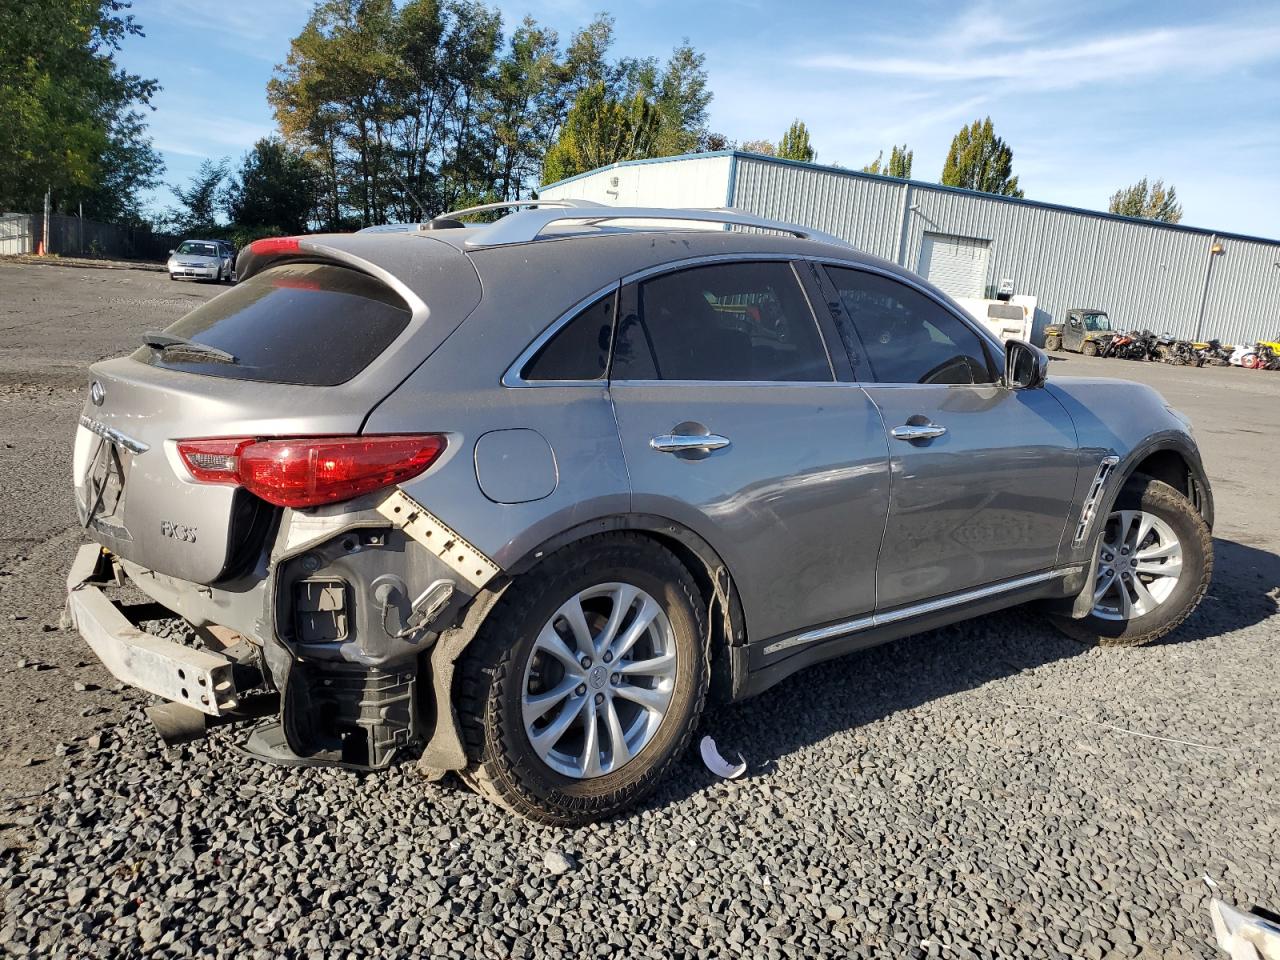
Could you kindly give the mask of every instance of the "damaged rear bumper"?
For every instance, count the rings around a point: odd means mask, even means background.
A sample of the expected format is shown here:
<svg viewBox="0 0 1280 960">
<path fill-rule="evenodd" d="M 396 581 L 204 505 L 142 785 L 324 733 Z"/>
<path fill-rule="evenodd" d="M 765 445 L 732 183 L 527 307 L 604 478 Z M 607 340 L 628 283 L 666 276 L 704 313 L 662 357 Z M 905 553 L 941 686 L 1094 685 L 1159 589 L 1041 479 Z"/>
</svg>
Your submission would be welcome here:
<svg viewBox="0 0 1280 960">
<path fill-rule="evenodd" d="M 224 655 L 183 645 L 143 631 L 128 614 L 128 608 L 106 596 L 101 587 L 116 581 L 114 564 L 99 545 L 89 544 L 80 547 L 67 581 L 67 610 L 70 621 L 116 679 L 212 717 L 220 717 L 240 706 L 240 693 L 237 689 L 234 661 Z"/>
<path fill-rule="evenodd" d="M 307 512 L 286 510 L 254 569 L 239 580 L 211 587 L 183 581 L 117 557 L 93 543 L 80 548 L 67 585 L 68 618 L 107 667 L 121 681 L 171 701 L 147 710 L 167 743 L 194 738 L 215 724 L 262 715 L 269 699 L 277 719 L 254 729 L 245 750 L 273 763 L 335 764 L 362 769 L 383 769 L 401 749 L 423 742 L 421 765 L 434 773 L 465 766 L 466 757 L 453 700 L 454 665 L 479 626 L 478 610 L 489 608 L 506 581 L 495 563 L 401 491 Z M 141 622 L 168 618 L 186 620 L 206 649 L 143 632 Z M 113 599 L 114 589 L 129 582 L 155 602 L 131 607 Z M 472 603 L 482 592 L 486 603 Z"/>
</svg>

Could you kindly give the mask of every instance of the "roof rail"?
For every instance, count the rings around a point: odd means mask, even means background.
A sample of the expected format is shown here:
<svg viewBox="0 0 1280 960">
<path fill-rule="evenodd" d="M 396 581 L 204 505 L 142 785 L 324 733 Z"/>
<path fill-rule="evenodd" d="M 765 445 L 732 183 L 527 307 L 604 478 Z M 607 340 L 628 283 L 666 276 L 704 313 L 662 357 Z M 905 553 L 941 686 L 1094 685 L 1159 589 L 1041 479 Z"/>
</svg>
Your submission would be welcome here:
<svg viewBox="0 0 1280 960">
<path fill-rule="evenodd" d="M 575 221 L 592 225 L 613 220 L 644 220 L 653 221 L 672 220 L 709 223 L 755 228 L 789 234 L 799 238 L 847 246 L 848 242 L 830 234 L 798 225 L 769 219 L 729 209 L 613 207 L 582 200 L 551 200 L 485 205 L 446 215 L 451 216 L 493 208 L 536 205 L 538 209 L 520 210 L 484 227 L 467 239 L 465 246 L 473 249 L 529 242 L 537 239 L 546 228 L 558 222 Z"/>
<path fill-rule="evenodd" d="M 593 201 L 569 199 L 563 200 L 530 200 L 532 199 L 494 202 L 442 213 L 428 221 L 396 224 L 383 224 L 365 227 L 356 232 L 363 233 L 400 233 L 432 229 L 426 225 L 432 222 L 461 217 L 494 210 L 515 209 L 534 206 L 543 207 L 598 207 L 602 205 Z"/>
<path fill-rule="evenodd" d="M 588 207 L 599 207 L 603 205 L 593 201 L 572 199 L 551 199 L 545 200 L 528 199 L 522 200 L 501 201 L 483 204 L 438 214 L 434 219 L 457 219 L 464 216 L 485 212 L 508 209 L 520 210 L 520 208 L 533 207 L 579 208 Z"/>
</svg>

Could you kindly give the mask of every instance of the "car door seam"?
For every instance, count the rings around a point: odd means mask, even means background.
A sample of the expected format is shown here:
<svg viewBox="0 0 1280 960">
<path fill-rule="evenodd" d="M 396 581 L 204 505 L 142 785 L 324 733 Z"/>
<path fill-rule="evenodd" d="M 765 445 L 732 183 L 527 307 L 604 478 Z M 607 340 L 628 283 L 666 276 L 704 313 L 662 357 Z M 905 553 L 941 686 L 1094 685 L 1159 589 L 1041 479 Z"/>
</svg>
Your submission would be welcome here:
<svg viewBox="0 0 1280 960">
<path fill-rule="evenodd" d="M 879 608 L 879 570 L 892 510 L 895 491 L 895 484 L 892 449 L 889 442 L 888 428 L 881 407 L 861 383 L 856 386 L 861 391 L 876 412 L 882 428 L 881 435 L 885 443 L 886 468 L 888 483 L 888 492 L 879 543 L 876 554 L 874 574 L 874 595 L 873 612 Z"/>
<path fill-rule="evenodd" d="M 634 513 L 634 489 L 629 462 L 613 396 L 612 396 L 611 382 L 605 386 L 605 395 L 608 402 L 615 429 L 615 433 L 618 443 L 618 447 L 621 454 L 627 485 L 627 513 Z"/>
</svg>

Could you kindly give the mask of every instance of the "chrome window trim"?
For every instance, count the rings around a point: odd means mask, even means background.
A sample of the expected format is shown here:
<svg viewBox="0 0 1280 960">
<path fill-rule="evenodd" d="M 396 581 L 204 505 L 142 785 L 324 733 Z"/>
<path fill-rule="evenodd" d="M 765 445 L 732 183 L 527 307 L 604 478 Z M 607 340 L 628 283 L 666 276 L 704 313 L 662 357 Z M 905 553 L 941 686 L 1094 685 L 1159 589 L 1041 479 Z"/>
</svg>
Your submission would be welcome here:
<svg viewBox="0 0 1280 960">
<path fill-rule="evenodd" d="M 807 254 L 792 252 L 784 252 L 773 253 L 765 251 L 739 252 L 700 255 L 651 266 L 623 276 L 620 284 L 624 286 L 664 274 L 677 272 L 695 267 L 728 262 L 755 261 L 764 262 L 792 262 L 810 258 Z"/>
<path fill-rule="evenodd" d="M 936 612 L 1065 576 L 1077 570 L 1077 566 L 1061 568 L 1024 576 L 1016 579 L 969 590 L 952 596 L 925 601 L 883 613 L 877 613 L 807 631 L 774 641 L 763 648 L 763 655 L 770 656 L 781 651 L 854 634 L 869 629 Z"/>
<path fill-rule="evenodd" d="M 622 384 L 674 384 L 793 385 L 804 386 L 827 385 L 829 381 L 620 380 L 614 381 L 606 377 L 588 380 L 561 380 L 527 381 L 521 375 L 524 368 L 541 347 L 581 311 L 612 290 L 620 294 L 623 287 L 655 276 L 700 266 L 742 261 L 783 262 L 791 264 L 795 275 L 794 262 L 812 260 L 809 254 L 792 252 L 757 252 L 753 251 L 700 255 L 655 265 L 627 274 L 579 301 L 556 319 L 526 347 L 504 373 L 500 382 L 503 387 L 533 387 L 598 386 L 615 382 Z M 795 279 L 809 308 L 832 375 L 832 384 L 840 384 L 831 357 L 831 347 L 823 333 L 816 309 L 801 278 L 797 275 Z"/>
<path fill-rule="evenodd" d="M 877 266 L 873 264 L 842 260 L 838 258 L 824 256 L 812 259 L 821 266 L 834 266 L 878 275 L 902 284 L 926 296 L 969 329 L 994 352 L 997 361 L 1004 356 L 1005 344 L 962 311 L 958 310 L 925 284 L 917 280 Z M 929 384 L 871 381 L 866 381 L 867 385 L 890 386 L 896 385 L 913 386 L 930 386 Z M 946 386 L 1000 386 L 999 369 L 990 371 L 997 377 L 991 384 L 963 384 Z"/>
<path fill-rule="evenodd" d="M 528 345 L 504 373 L 500 382 L 503 387 L 599 386 L 608 384 L 607 375 L 592 379 L 526 381 L 522 375 L 524 368 L 539 350 L 566 325 L 582 311 L 606 295 L 619 292 L 622 285 L 620 281 L 613 281 L 579 301 L 557 318 Z"/>
</svg>

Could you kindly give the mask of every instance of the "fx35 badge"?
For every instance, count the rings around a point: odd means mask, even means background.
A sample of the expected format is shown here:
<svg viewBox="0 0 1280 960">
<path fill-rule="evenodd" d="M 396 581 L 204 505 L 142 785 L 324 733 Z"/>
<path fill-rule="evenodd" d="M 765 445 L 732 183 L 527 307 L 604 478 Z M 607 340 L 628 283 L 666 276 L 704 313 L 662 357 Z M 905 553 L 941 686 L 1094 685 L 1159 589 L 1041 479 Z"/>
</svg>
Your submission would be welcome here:
<svg viewBox="0 0 1280 960">
<path fill-rule="evenodd" d="M 194 543 L 197 538 L 197 527 L 179 524 L 166 520 L 160 520 L 162 536 L 188 543 Z"/>
</svg>

